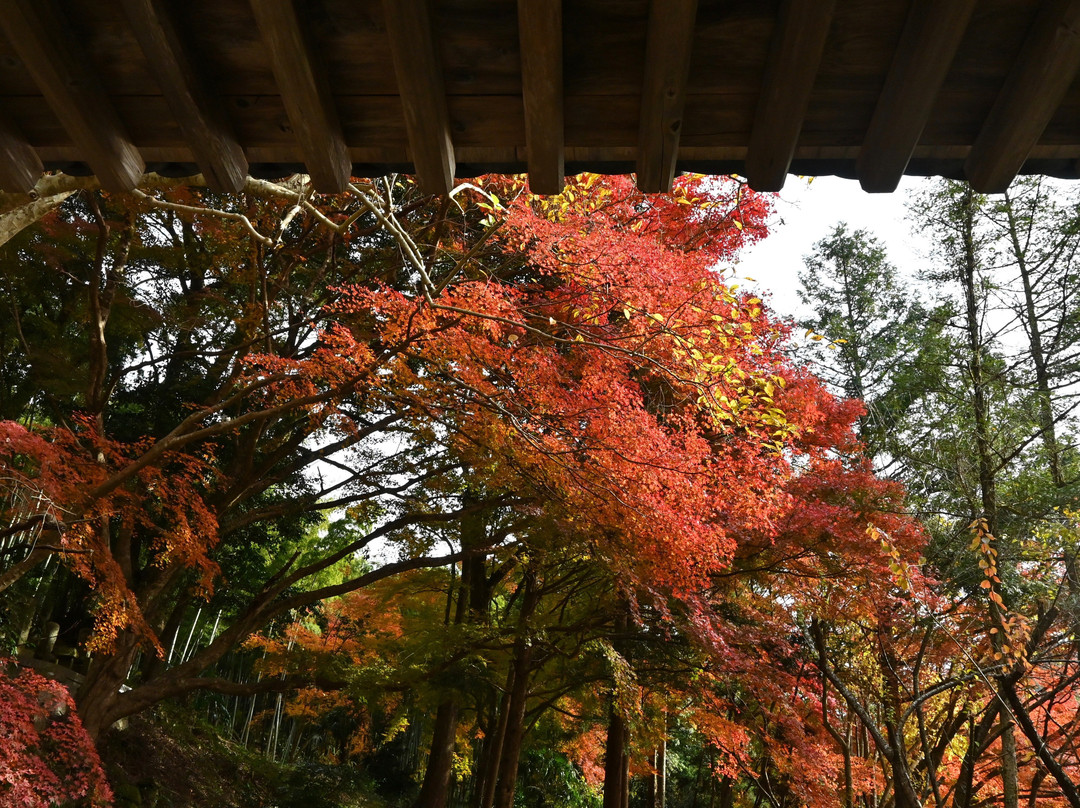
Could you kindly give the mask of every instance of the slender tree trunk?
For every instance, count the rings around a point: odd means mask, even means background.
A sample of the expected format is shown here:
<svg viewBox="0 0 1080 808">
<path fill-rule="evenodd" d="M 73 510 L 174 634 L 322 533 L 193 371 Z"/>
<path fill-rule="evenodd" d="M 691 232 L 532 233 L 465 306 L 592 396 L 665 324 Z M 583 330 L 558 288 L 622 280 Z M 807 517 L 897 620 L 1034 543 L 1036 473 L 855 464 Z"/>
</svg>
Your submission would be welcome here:
<svg viewBox="0 0 1080 808">
<path fill-rule="evenodd" d="M 1002 789 L 1003 805 L 1007 808 L 1019 808 L 1019 784 L 1017 758 L 1017 750 L 1015 736 L 1015 719 L 1007 706 L 1002 706 L 1000 711 L 1003 730 L 1001 735 Z"/>
<path fill-rule="evenodd" d="M 499 702 L 496 727 L 488 745 L 487 753 L 483 762 L 481 782 L 477 790 L 479 795 L 477 804 L 477 808 L 492 808 L 494 801 L 498 775 L 506 732 L 509 709 L 510 692 L 513 686 L 514 672 L 514 667 L 510 666 L 507 677 L 505 690 Z"/>
<path fill-rule="evenodd" d="M 450 695 L 438 706 L 433 732 L 431 748 L 423 782 L 416 803 L 416 808 L 444 808 L 450 787 L 459 707 L 454 695 Z M 483 556 L 471 556 L 464 559 L 458 589 L 458 601 L 454 616 L 455 624 L 483 619 L 487 606 L 487 599 L 480 594 L 483 590 L 477 579 L 483 580 L 486 574 Z M 481 547 L 484 534 L 484 525 L 482 517 L 478 512 L 463 519 L 460 529 L 460 539 L 463 549 Z"/>
<path fill-rule="evenodd" d="M 621 808 L 629 808 L 629 794 L 630 788 L 629 765 L 630 762 L 628 745 L 624 743 L 621 765 L 620 776 L 620 804 Z"/>
<path fill-rule="evenodd" d="M 978 724 L 972 716 L 968 722 L 969 727 L 967 747 L 956 782 L 953 808 L 971 808 L 974 796 L 974 773 L 976 765 L 983 752 L 992 729 L 997 722 L 999 701 L 993 699 Z"/>
<path fill-rule="evenodd" d="M 648 798 L 648 808 L 665 808 L 666 800 L 666 736 L 661 741 L 660 746 L 654 751 L 653 762 L 655 772 L 650 779 Z"/>
<path fill-rule="evenodd" d="M 1037 415 L 1042 441 L 1046 450 L 1049 469 L 1054 486 L 1060 489 L 1065 484 L 1060 461 L 1060 449 L 1056 433 L 1051 382 L 1042 333 L 1042 324 L 1037 311 L 1034 288 L 1026 253 L 1020 241 L 1019 229 L 1011 199 L 1006 192 L 1005 201 L 1009 237 L 1020 274 L 1024 293 L 1024 311 L 1027 326 L 1030 356 L 1034 366 L 1037 398 Z"/>
<path fill-rule="evenodd" d="M 970 377 L 981 502 L 989 533 L 994 536 L 998 535 L 996 472 L 993 460 L 990 433 L 990 411 L 983 365 L 983 351 L 978 294 L 978 259 L 974 230 L 976 215 L 975 193 L 968 186 L 963 199 L 961 230 L 963 252 L 959 275 L 965 298 L 965 325 L 969 354 L 968 364 Z M 1003 708 L 1001 712 L 1001 758 L 1003 793 L 1003 808 L 1019 808 L 1018 785 L 1018 765 L 1013 721 L 1009 712 Z M 1003 626 L 999 607 L 991 600 L 989 607 L 991 618 L 998 628 L 994 643 L 1000 646 Z M 1003 700 L 1004 694 L 998 696 Z"/>
<path fill-rule="evenodd" d="M 667 781 L 666 777 L 667 765 L 667 742 L 666 735 L 661 742 L 661 746 L 658 755 L 658 761 L 657 765 L 658 773 L 658 795 L 657 808 L 666 808 L 666 803 Z"/>
<path fill-rule="evenodd" d="M 495 790 L 494 808 L 512 808 L 516 789 L 516 781 L 524 735 L 525 708 L 528 694 L 529 672 L 532 654 L 531 649 L 526 648 L 520 657 L 515 660 L 515 672 L 514 683 L 507 706 L 507 715 L 499 761 L 497 784 Z"/>
<path fill-rule="evenodd" d="M 507 717 L 498 771 L 498 780 L 495 792 L 494 808 L 512 808 L 515 794 L 517 774 L 524 735 L 526 707 L 534 654 L 534 648 L 529 625 L 539 599 L 536 575 L 533 570 L 526 570 L 524 577 L 524 591 L 519 619 L 518 633 L 514 647 L 513 680 L 506 711 Z"/>
</svg>

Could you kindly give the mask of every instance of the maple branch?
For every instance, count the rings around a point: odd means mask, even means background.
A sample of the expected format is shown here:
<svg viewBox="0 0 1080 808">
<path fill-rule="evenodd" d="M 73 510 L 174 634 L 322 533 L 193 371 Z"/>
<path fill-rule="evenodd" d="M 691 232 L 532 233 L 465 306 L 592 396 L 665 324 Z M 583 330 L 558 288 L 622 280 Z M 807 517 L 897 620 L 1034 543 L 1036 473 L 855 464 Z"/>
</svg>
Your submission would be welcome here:
<svg viewBox="0 0 1080 808">
<path fill-rule="evenodd" d="M 255 240 L 269 247 L 277 246 L 275 241 L 259 232 L 254 226 L 248 217 L 242 214 L 208 207 L 198 207 L 162 200 L 147 194 L 135 187 L 130 193 L 137 198 L 155 207 L 189 215 L 209 215 L 228 220 L 239 222 Z"/>
<path fill-rule="evenodd" d="M 189 416 L 165 436 L 153 444 L 145 453 L 89 492 L 85 500 L 85 505 L 110 493 L 143 469 L 167 453 L 199 440 L 233 430 L 255 420 L 268 418 L 309 405 L 326 401 L 353 387 L 368 374 L 365 372 L 354 376 L 334 388 L 318 393 L 290 400 L 277 406 L 248 413 L 189 432 L 185 430 L 209 416 L 226 409 L 255 391 L 279 381 L 292 378 L 291 374 L 274 374 L 253 382 L 238 392 L 218 403 L 201 409 Z"/>
<path fill-rule="evenodd" d="M 815 664 L 822 673 L 842 696 L 852 711 L 856 713 L 878 748 L 886 758 L 891 760 L 895 755 L 895 750 L 880 732 L 875 722 L 863 705 L 838 677 L 828 663 L 822 628 L 815 618 L 809 628 L 800 624 L 800 629 L 808 646 L 817 649 L 818 655 Z"/>
<path fill-rule="evenodd" d="M 34 548 L 24 559 L 12 565 L 0 573 L 0 593 L 13 585 L 50 554 L 38 548 Z"/>
</svg>

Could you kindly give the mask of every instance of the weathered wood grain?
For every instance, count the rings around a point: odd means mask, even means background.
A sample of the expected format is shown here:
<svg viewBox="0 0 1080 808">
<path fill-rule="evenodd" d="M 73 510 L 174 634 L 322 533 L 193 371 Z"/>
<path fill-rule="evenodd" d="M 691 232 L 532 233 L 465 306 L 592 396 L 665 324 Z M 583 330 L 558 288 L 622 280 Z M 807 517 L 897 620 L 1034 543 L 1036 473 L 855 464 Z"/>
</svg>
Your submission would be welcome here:
<svg viewBox="0 0 1080 808">
<path fill-rule="evenodd" d="M 653 0 L 650 9 L 644 67 L 645 72 L 641 94 L 637 168 L 637 183 L 640 190 L 649 193 L 670 191 L 675 174 L 685 101 L 687 80 L 692 56 L 697 0 Z"/>
<path fill-rule="evenodd" d="M 274 75 L 301 155 L 317 191 L 331 193 L 345 190 L 351 172 L 351 163 L 338 114 L 316 49 L 307 41 L 301 19 L 292 0 L 257 0 L 252 6 L 257 24 L 270 56 Z"/>
<path fill-rule="evenodd" d="M 890 192 L 896 189 L 925 127 L 940 89 L 964 34 L 977 0 L 916 0 L 911 7 L 884 86 L 881 91 L 857 163 L 857 170 L 861 187 L 868 192 Z"/>
<path fill-rule="evenodd" d="M 521 62 L 521 78 L 530 187 L 533 192 L 543 194 L 561 194 L 564 182 L 563 47 L 562 0 L 518 0 L 519 33 Z"/>
<path fill-rule="evenodd" d="M 143 161 L 87 59 L 81 44 L 52 0 L 0 0 L 0 25 L 7 39 L 29 71 L 42 95 L 71 138 L 83 160 L 88 163 L 107 190 L 124 191 L 134 187 L 145 167 Z"/>
<path fill-rule="evenodd" d="M 983 193 L 996 193 L 1005 191 L 1057 110 L 1080 70 L 1080 0 L 1050 0 L 1043 8 L 1026 38 L 1021 53 L 1012 68 L 974 144 L 965 164 L 965 172 L 973 188 Z"/>
<path fill-rule="evenodd" d="M 645 176 L 642 120 L 680 119 L 676 153 L 654 128 L 653 163 L 666 172 L 698 167 L 752 174 L 756 185 L 781 182 L 787 159 L 799 172 L 856 174 L 856 158 L 867 187 L 888 187 L 908 152 L 907 174 L 941 170 L 955 176 L 985 128 L 971 166 L 1006 159 L 1022 171 L 1044 169 L 1075 177 L 1080 151 L 1080 83 L 1058 56 L 1057 35 L 1026 41 L 1043 9 L 1062 9 L 1064 0 L 849 0 L 836 4 L 815 72 L 783 45 L 796 0 L 698 0 L 690 45 L 650 51 L 650 0 L 564 0 L 559 38 L 524 20 L 530 8 L 552 9 L 555 0 L 404 0 L 392 3 L 345 0 L 294 0 L 281 11 L 281 0 L 46 0 L 0 0 L 0 7 L 43 20 L 40 52 L 60 42 L 57 57 L 28 54 L 16 17 L 0 14 L 0 110 L 10 130 L 2 170 L 23 185 L 38 166 L 80 172 L 122 167 L 108 183 L 120 190 L 144 161 L 165 172 L 219 171 L 234 182 L 244 156 L 263 177 L 301 169 L 324 174 L 323 188 L 338 187 L 351 171 L 415 170 L 417 156 L 444 189 L 458 167 L 522 171 L 532 166 L 534 188 L 566 170 L 633 171 Z M 286 36 L 299 37 L 314 94 L 278 78 L 274 63 L 282 58 L 256 22 L 258 13 L 287 14 Z M 682 115 L 647 111 L 642 102 L 648 72 L 689 54 Z M 561 67 L 562 169 L 558 169 L 556 81 L 538 93 L 529 82 Z M 996 124 L 990 116 L 1016 66 L 1027 64 L 1029 73 Z M 395 17 L 419 7 L 428 22 L 395 34 Z M 528 35 L 533 33 L 546 67 L 530 77 Z M 821 36 L 822 4 L 807 1 L 808 24 Z M 964 3 L 975 3 L 965 28 L 951 17 Z M 1030 71 L 1033 55 L 1054 62 L 1045 76 Z M 47 97 L 37 73 L 52 69 L 52 95 Z M 403 42 L 405 68 L 396 65 L 393 41 Z M 1014 147 L 1006 142 L 1020 134 L 1028 149 Z M 674 17 L 677 2 L 656 5 Z M 422 119 L 410 130 L 406 109 Z M 761 169 L 770 153 L 780 168 Z M 398 85 L 415 84 L 402 102 Z M 787 38 L 812 34 L 804 24 Z M 194 108 L 179 112 L 177 96 Z"/>
<path fill-rule="evenodd" d="M 430 193 L 446 194 L 454 185 L 455 159 L 441 65 L 436 49 L 426 0 L 384 0 L 383 6 L 393 59 L 412 157 L 421 186 Z"/>
<path fill-rule="evenodd" d="M 0 118 L 0 190 L 10 192 L 26 193 L 32 189 L 41 175 L 43 167 L 40 157 L 21 132 L 10 121 Z"/>
<path fill-rule="evenodd" d="M 758 102 L 746 160 L 746 177 L 754 190 L 777 191 L 783 186 L 809 104 L 814 82 L 825 48 L 836 0 L 787 0 L 782 5 Z"/>
<path fill-rule="evenodd" d="M 219 98 L 208 91 L 203 77 L 195 68 L 168 9 L 163 0 L 123 0 L 123 7 L 144 53 L 201 172 L 212 187 L 226 191 L 238 191 L 243 187 L 248 171 L 247 161 L 226 117 Z"/>
</svg>

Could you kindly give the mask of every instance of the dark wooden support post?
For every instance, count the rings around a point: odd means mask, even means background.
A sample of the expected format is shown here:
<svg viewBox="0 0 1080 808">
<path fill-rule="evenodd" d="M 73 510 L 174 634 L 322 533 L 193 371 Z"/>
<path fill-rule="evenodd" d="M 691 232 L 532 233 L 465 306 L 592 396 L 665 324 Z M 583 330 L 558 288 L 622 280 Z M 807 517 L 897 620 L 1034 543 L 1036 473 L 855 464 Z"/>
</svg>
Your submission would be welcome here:
<svg viewBox="0 0 1080 808">
<path fill-rule="evenodd" d="M 413 162 L 421 186 L 430 194 L 447 194 L 454 185 L 455 161 L 442 70 L 435 48 L 427 0 L 384 0 L 383 6 Z"/>
<path fill-rule="evenodd" d="M 777 191 L 782 188 L 795 150 L 823 53 L 835 6 L 836 0 L 786 0 L 782 4 L 770 51 L 770 56 L 759 98 L 746 159 L 746 176 L 752 188 L 759 191 Z"/>
<path fill-rule="evenodd" d="M 0 118 L 0 190 L 10 192 L 25 193 L 33 189 L 43 171 L 43 165 L 37 153 L 18 130 L 10 123 Z"/>
<path fill-rule="evenodd" d="M 315 188 L 322 192 L 333 193 L 345 190 L 351 174 L 351 162 L 340 122 L 322 65 L 304 35 L 302 22 L 292 0 L 254 0 L 251 5 L 262 38 L 265 43 L 287 115 Z"/>
<path fill-rule="evenodd" d="M 668 192 L 671 188 L 676 168 L 697 8 L 697 0 L 652 0 L 650 6 L 639 129 L 639 149 L 637 163 L 637 185 L 645 193 Z"/>
<path fill-rule="evenodd" d="M 90 63 L 75 33 L 71 31 L 64 14 L 52 0 L 0 0 L 0 27 L 39 87 L 47 102 L 76 147 L 107 190 L 124 191 L 134 188 L 144 173 L 145 165 L 138 151 L 130 139 L 113 105 L 96 78 L 97 72 Z"/>
<path fill-rule="evenodd" d="M 1000 193 L 1006 190 L 1056 111 L 1080 69 L 1080 0 L 1052 0 L 1044 3 L 1006 80 L 966 160 L 965 173 L 973 188 L 980 193 Z"/>
<path fill-rule="evenodd" d="M 529 178 L 531 191 L 541 194 L 557 194 L 562 191 L 564 182 L 564 146 L 562 16 L 562 0 L 518 0 L 519 34 Z"/>
<path fill-rule="evenodd" d="M 884 86 L 880 95 L 857 162 L 857 173 L 862 188 L 869 192 L 891 192 L 896 189 L 931 113 L 935 101 L 966 29 L 977 0 L 916 0 L 910 10 Z"/>
<path fill-rule="evenodd" d="M 123 0 L 123 7 L 150 67 L 177 122 L 192 150 L 199 168 L 210 186 L 218 190 L 237 192 L 244 186 L 248 171 L 248 163 L 217 98 L 206 90 L 204 82 L 188 56 L 169 11 L 162 0 Z"/>
</svg>

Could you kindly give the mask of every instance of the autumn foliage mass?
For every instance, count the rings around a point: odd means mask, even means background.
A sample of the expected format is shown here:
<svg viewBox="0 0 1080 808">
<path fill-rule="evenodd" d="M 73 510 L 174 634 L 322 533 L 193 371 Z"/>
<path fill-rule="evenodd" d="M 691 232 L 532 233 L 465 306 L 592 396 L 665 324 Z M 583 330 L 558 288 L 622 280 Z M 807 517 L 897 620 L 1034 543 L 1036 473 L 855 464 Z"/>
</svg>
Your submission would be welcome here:
<svg viewBox="0 0 1080 808">
<path fill-rule="evenodd" d="M 992 805 L 1010 765 L 1031 805 L 1076 805 L 1075 702 L 1068 689 L 1077 672 L 1067 600 L 1010 606 L 1000 595 L 995 532 L 984 519 L 964 526 L 983 575 L 964 591 L 926 560 L 929 532 L 909 511 L 902 486 L 877 475 L 855 429 L 866 412 L 861 401 L 835 396 L 792 351 L 793 328 L 740 286 L 733 266 L 740 249 L 766 236 L 772 201 L 733 179 L 683 177 L 669 196 L 642 196 L 629 178 L 581 175 L 557 198 L 532 195 L 523 179 L 488 177 L 460 185 L 451 199 L 427 197 L 406 177 L 356 181 L 343 197 L 315 196 L 304 179 L 253 182 L 235 197 L 181 186 L 130 198 L 80 191 L 3 247 L 0 388 L 0 584 L 7 653 L 44 672 L 69 671 L 72 693 L 11 662 L 0 677 L 0 799 L 28 805 L 107 804 L 112 798 L 93 745 L 177 703 L 235 745 L 260 749 L 281 767 L 329 765 L 356 773 L 387 805 L 509 807 L 516 805 L 715 805 Z M 1039 576 L 1062 575 L 1064 559 L 1047 552 Z"/>
</svg>

